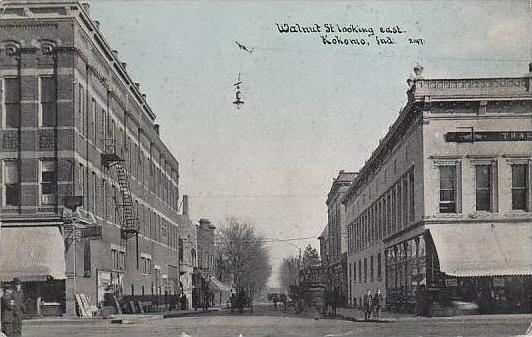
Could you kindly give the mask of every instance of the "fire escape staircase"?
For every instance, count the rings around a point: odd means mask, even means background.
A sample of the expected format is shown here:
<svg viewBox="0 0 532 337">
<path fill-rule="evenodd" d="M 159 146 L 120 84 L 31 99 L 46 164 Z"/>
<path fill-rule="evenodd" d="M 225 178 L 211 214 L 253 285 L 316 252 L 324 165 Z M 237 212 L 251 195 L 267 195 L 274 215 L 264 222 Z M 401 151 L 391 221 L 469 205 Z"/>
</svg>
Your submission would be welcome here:
<svg viewBox="0 0 532 337">
<path fill-rule="evenodd" d="M 124 165 L 125 160 L 118 155 L 116 151 L 116 142 L 112 139 L 104 140 L 104 153 L 101 154 L 101 161 L 103 166 L 108 169 L 114 167 L 116 172 L 117 180 L 120 188 L 121 204 L 117 203 L 116 210 L 120 216 L 121 236 L 125 240 L 138 236 L 138 219 L 135 213 L 133 205 L 133 201 L 129 184 L 129 178 L 128 173 Z"/>
</svg>

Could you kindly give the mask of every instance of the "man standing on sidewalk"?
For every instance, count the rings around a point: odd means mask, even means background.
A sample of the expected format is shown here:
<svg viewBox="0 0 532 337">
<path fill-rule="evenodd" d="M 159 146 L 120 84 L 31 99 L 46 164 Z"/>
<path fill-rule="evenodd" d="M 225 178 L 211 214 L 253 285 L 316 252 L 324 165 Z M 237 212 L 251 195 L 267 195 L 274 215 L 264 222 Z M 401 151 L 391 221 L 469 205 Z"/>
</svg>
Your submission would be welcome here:
<svg viewBox="0 0 532 337">
<path fill-rule="evenodd" d="M 15 301 L 13 297 L 13 289 L 11 285 L 6 285 L 4 288 L 4 293 L 1 299 L 1 318 L 2 332 L 8 337 L 15 336 L 14 331 L 14 311 Z"/>
<path fill-rule="evenodd" d="M 365 320 L 367 320 L 371 317 L 372 301 L 371 291 L 368 289 L 366 294 L 364 296 L 363 301 L 365 316 Z"/>
<path fill-rule="evenodd" d="M 382 308 L 383 298 L 380 289 L 377 289 L 372 301 L 374 313 L 374 318 L 378 320 L 380 317 L 380 313 Z"/>
<path fill-rule="evenodd" d="M 24 297 L 22 289 L 22 283 L 19 278 L 15 277 L 12 282 L 14 289 L 13 297 L 14 301 L 14 308 L 13 312 L 14 316 L 13 326 L 14 332 L 13 336 L 18 337 L 22 336 L 22 323 L 23 317 L 25 312 Z"/>
</svg>

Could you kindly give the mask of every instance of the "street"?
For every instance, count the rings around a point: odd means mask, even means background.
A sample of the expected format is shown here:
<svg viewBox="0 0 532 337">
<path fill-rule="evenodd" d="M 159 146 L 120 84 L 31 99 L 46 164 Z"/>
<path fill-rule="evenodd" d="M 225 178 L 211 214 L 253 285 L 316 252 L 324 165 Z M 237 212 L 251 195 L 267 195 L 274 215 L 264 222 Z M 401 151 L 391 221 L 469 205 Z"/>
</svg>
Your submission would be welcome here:
<svg viewBox="0 0 532 337">
<path fill-rule="evenodd" d="M 191 336 L 282 336 L 469 336 L 513 336 L 524 335 L 532 320 L 532 315 L 476 316 L 467 316 L 447 318 L 416 318 L 393 320 L 385 322 L 353 322 L 344 320 L 326 319 L 315 320 L 310 318 L 280 316 L 277 312 L 260 310 L 258 314 L 253 315 L 247 314 L 241 315 L 224 312 L 220 313 L 190 317 L 170 318 L 164 319 L 160 316 L 136 316 L 123 324 L 113 324 L 108 320 L 74 320 L 33 322 L 27 321 L 24 327 L 24 336 L 77 336 L 181 336 L 185 334 Z"/>
</svg>

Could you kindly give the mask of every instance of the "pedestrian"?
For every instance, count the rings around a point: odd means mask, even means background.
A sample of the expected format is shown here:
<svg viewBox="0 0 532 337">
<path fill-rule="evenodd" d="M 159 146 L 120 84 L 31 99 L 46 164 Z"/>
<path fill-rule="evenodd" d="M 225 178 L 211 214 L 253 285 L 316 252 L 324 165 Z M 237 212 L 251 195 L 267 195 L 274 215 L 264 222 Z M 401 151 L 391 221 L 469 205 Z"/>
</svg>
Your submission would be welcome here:
<svg viewBox="0 0 532 337">
<path fill-rule="evenodd" d="M 180 299 L 180 306 L 181 310 L 186 310 L 187 308 L 187 298 L 185 294 L 186 293 L 182 293 Z"/>
<path fill-rule="evenodd" d="M 234 292 L 232 292 L 230 298 L 231 313 L 233 313 L 236 306 L 236 296 Z"/>
<path fill-rule="evenodd" d="M 1 299 L 0 298 L 1 304 L 1 316 L 2 332 L 8 337 L 15 336 L 14 327 L 14 323 L 15 317 L 14 319 L 15 300 L 13 294 L 14 290 L 12 285 L 6 285 L 4 288 L 4 293 Z"/>
<path fill-rule="evenodd" d="M 383 297 L 379 288 L 377 290 L 374 296 L 373 295 L 372 303 L 374 315 L 374 318 L 378 320 L 379 318 L 382 307 L 383 301 Z"/>
<path fill-rule="evenodd" d="M 22 284 L 21 280 L 17 277 L 15 277 L 12 282 L 14 289 L 13 297 L 15 301 L 14 314 L 14 336 L 19 337 L 22 335 L 22 323 L 23 317 L 26 311 L 24 300 L 24 295 L 22 289 Z"/>
<path fill-rule="evenodd" d="M 372 298 L 371 291 L 368 289 L 366 294 L 364 296 L 363 301 L 365 316 L 365 320 L 367 320 L 371 317 L 372 305 Z"/>
</svg>

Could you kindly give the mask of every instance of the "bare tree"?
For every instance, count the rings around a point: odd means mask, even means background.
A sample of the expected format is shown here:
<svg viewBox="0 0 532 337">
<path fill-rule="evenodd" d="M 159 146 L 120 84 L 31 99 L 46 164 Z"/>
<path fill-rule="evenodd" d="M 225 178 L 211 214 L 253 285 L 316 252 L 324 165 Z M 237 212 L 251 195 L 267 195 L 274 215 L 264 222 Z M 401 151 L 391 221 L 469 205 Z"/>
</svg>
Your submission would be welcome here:
<svg viewBox="0 0 532 337">
<path fill-rule="evenodd" d="M 251 299 L 261 291 L 263 290 L 271 274 L 271 267 L 268 252 L 264 242 L 262 235 L 256 233 L 254 226 L 244 221 L 239 220 L 235 218 L 229 218 L 224 226 L 220 227 L 217 233 L 218 269 L 218 275 L 225 280 L 231 280 L 233 284 L 238 292 L 244 291 Z"/>
<path fill-rule="evenodd" d="M 320 258 L 318 253 L 316 249 L 310 245 L 307 245 L 303 254 L 302 262 L 303 266 L 301 267 L 305 268 L 303 269 L 316 266 L 320 265 Z"/>
<path fill-rule="evenodd" d="M 289 291 L 290 286 L 297 285 L 299 264 L 299 258 L 292 256 L 290 257 L 284 258 L 281 264 L 279 271 L 281 288 L 286 291 Z"/>
</svg>

